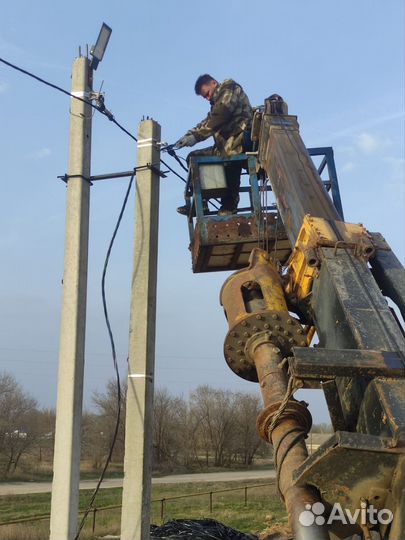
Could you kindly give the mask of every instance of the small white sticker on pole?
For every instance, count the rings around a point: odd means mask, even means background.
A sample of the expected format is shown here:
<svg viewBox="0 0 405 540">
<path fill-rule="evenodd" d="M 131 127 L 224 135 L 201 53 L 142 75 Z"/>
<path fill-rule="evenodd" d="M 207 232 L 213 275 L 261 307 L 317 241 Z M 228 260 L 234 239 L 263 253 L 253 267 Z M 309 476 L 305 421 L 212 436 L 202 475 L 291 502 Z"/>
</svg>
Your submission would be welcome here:
<svg viewBox="0 0 405 540">
<path fill-rule="evenodd" d="M 90 98 L 90 92 L 82 91 L 72 91 L 71 94 L 72 97 L 79 98 Z"/>
<path fill-rule="evenodd" d="M 128 378 L 141 379 L 143 378 L 148 379 L 152 381 L 153 379 L 153 377 L 151 375 L 136 373 L 132 374 L 128 374 Z"/>
<path fill-rule="evenodd" d="M 160 143 L 153 138 L 148 138 L 146 139 L 139 139 L 137 143 L 137 147 L 140 148 L 149 147 L 154 145 L 156 146 Z"/>
</svg>

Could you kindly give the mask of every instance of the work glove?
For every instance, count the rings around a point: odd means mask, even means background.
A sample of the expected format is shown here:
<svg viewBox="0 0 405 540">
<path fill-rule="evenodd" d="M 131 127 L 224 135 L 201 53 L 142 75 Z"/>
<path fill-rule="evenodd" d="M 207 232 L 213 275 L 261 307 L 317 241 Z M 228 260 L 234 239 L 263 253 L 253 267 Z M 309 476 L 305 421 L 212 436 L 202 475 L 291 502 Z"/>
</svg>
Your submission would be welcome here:
<svg viewBox="0 0 405 540">
<path fill-rule="evenodd" d="M 186 134 L 177 141 L 174 146 L 178 149 L 185 147 L 190 147 L 196 144 L 197 140 L 193 134 Z"/>
</svg>

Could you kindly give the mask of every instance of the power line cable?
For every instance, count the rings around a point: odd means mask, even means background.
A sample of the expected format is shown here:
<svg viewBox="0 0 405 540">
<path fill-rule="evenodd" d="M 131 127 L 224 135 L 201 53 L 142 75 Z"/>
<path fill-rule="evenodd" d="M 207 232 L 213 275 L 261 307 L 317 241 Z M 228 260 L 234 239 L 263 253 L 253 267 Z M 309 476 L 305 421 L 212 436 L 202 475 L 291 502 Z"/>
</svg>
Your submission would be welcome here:
<svg viewBox="0 0 405 540">
<path fill-rule="evenodd" d="M 120 129 L 130 137 L 137 142 L 137 138 L 132 134 L 117 121 L 112 113 L 106 109 L 103 96 L 99 93 L 99 97 L 97 100 L 97 104 L 93 104 L 90 100 L 81 98 L 75 95 L 59 86 L 52 83 L 10 62 L 9 62 L 2 58 L 0 58 L 0 62 L 48 86 L 60 92 L 73 98 L 89 105 L 96 110 L 106 117 L 111 121 Z"/>
<path fill-rule="evenodd" d="M 160 159 L 161 163 L 163 163 L 171 172 L 185 183 L 187 183 L 187 180 L 179 174 L 172 168 L 162 159 Z"/>
<path fill-rule="evenodd" d="M 83 99 L 75 95 L 59 86 L 52 83 L 20 67 L 0 57 L 0 62 L 40 82 L 45 85 L 50 87 L 62 93 L 87 104 L 105 116 L 127 135 L 137 142 L 137 138 L 118 122 L 113 115 L 105 106 L 103 97 L 100 93 L 96 104 L 94 104 L 89 100 Z M 184 178 L 173 169 L 163 160 L 160 161 L 174 174 L 184 182 L 188 182 Z M 182 167 L 184 169 L 188 172 L 186 168 L 180 161 L 176 155 L 174 157 Z"/>
<path fill-rule="evenodd" d="M 68 91 L 40 77 L 16 65 L 11 63 L 0 57 L 0 62 L 1 62 L 10 67 L 36 80 L 69 96 L 73 98 L 83 102 L 89 105 L 103 114 L 106 114 L 100 110 L 99 106 L 95 105 L 88 100 L 79 97 L 74 95 Z"/>
<path fill-rule="evenodd" d="M 173 157 L 178 163 L 181 167 L 181 168 L 187 172 L 188 172 L 188 168 L 180 161 L 180 157 L 178 156 L 173 148 L 168 148 L 166 149 L 162 149 L 167 151 L 169 155 Z"/>
<path fill-rule="evenodd" d="M 114 432 L 108 455 L 105 462 L 104 466 L 96 486 L 78 529 L 75 540 L 77 540 L 84 525 L 88 515 L 92 510 L 94 502 L 103 480 L 109 464 L 111 460 L 119 429 L 121 414 L 121 387 L 119 371 L 117 360 L 115 344 L 108 313 L 105 288 L 105 281 L 107 269 L 113 245 L 125 210 L 135 175 L 132 175 L 130 179 L 124 199 L 115 228 L 107 251 L 102 276 L 102 297 L 104 314 L 111 346 L 114 368 L 116 376 L 117 388 L 117 415 Z"/>
</svg>

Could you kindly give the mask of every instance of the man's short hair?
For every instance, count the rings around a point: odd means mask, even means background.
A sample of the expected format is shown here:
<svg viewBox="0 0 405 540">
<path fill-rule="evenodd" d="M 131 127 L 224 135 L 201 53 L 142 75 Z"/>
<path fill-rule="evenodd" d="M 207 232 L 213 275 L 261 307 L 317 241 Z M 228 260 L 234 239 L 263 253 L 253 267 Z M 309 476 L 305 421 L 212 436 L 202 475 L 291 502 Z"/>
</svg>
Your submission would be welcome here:
<svg viewBox="0 0 405 540">
<path fill-rule="evenodd" d="M 200 93 L 202 85 L 208 84 L 212 81 L 217 81 L 211 75 L 207 74 L 204 74 L 199 76 L 195 83 L 195 87 L 194 87 L 196 95 L 200 95 Z"/>
</svg>

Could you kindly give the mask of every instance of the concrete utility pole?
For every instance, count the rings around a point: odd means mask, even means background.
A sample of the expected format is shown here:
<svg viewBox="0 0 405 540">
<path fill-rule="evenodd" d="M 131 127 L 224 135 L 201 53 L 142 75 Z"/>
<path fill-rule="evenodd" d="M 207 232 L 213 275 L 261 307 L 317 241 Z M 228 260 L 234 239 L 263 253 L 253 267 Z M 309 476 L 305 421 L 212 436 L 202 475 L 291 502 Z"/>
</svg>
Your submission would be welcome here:
<svg viewBox="0 0 405 540">
<path fill-rule="evenodd" d="M 156 299 L 158 228 L 159 196 L 159 175 L 153 170 L 147 168 L 137 172 L 135 244 L 134 255 L 134 271 L 132 281 L 131 314 L 129 336 L 128 385 L 126 415 L 126 428 L 124 474 L 121 527 L 121 540 L 148 540 L 150 536 L 150 511 L 151 489 L 153 405 L 155 338 Z M 160 141 L 160 125 L 152 120 L 147 120 L 140 123 L 138 134 L 138 168 L 150 164 L 157 168 L 160 164 L 160 153 L 156 143 Z"/>
<path fill-rule="evenodd" d="M 50 539 L 55 540 L 70 540 L 75 537 L 77 529 L 79 498 L 80 453 L 85 337 L 87 278 L 89 219 L 91 138 L 92 110 L 90 105 L 72 98 L 71 103 L 70 142 L 67 193 L 67 202 L 63 294 L 59 362 L 58 392 L 56 418 L 55 444 L 50 527 Z M 80 57 L 75 59 L 72 72 L 72 93 L 83 99 L 88 96 L 92 89 L 92 71 L 88 57 Z"/>
</svg>

